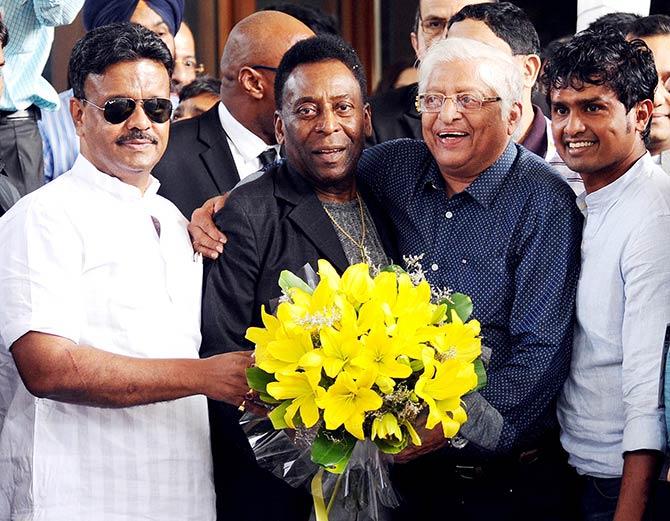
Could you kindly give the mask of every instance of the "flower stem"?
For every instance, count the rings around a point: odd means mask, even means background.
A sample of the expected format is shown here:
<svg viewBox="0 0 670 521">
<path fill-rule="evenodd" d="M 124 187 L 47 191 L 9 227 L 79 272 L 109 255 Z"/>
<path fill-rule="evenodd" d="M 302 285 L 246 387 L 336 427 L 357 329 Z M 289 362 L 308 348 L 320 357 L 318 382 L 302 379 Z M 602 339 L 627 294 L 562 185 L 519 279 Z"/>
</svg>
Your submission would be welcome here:
<svg viewBox="0 0 670 521">
<path fill-rule="evenodd" d="M 334 503 L 334 501 L 337 495 L 338 494 L 342 479 L 346 470 L 345 471 L 338 475 L 336 482 L 333 489 L 333 492 L 330 499 L 326 510 L 327 514 L 329 514 L 332 507 Z"/>
</svg>

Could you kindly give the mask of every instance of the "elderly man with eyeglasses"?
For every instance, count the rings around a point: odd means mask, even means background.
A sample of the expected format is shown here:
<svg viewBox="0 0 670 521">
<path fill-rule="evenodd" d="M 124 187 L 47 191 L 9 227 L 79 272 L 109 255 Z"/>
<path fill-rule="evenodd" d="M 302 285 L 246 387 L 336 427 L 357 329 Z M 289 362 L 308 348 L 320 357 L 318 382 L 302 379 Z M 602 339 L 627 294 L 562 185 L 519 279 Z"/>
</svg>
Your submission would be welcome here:
<svg viewBox="0 0 670 521">
<path fill-rule="evenodd" d="M 248 392 L 244 370 L 253 362 L 249 353 L 235 352 L 199 359 L 202 261 L 193 254 L 184 218 L 173 204 L 157 195 L 158 182 L 150 173 L 166 148 L 172 106 L 168 97 L 173 60 L 167 46 L 153 32 L 137 24 L 123 23 L 92 30 L 74 46 L 68 72 L 74 92 L 70 110 L 81 142 L 81 151 L 72 169 L 48 185 L 24 197 L 0 219 L 0 479 L 0 518 L 59 521 L 79 519 L 210 521 L 216 519 L 210 435 L 206 397 L 239 406 Z"/>
<path fill-rule="evenodd" d="M 551 166 L 511 140 L 521 117 L 522 78 L 509 54 L 475 41 L 451 37 L 432 46 L 421 63 L 417 107 L 421 114 L 423 141 L 394 140 L 366 150 L 359 163 L 359 181 L 370 189 L 389 216 L 403 255 L 423 255 L 422 265 L 431 284 L 471 295 L 486 347 L 491 349 L 487 388 L 465 397 L 469 419 L 458 440 L 448 447 L 439 432 L 425 432 L 423 444 L 400 455 L 394 477 L 402 502 L 397 519 L 435 519 L 447 505 L 454 519 L 571 519 L 567 489 L 568 471 L 558 445 L 555 401 L 569 369 L 582 218 L 570 189 Z"/>
</svg>

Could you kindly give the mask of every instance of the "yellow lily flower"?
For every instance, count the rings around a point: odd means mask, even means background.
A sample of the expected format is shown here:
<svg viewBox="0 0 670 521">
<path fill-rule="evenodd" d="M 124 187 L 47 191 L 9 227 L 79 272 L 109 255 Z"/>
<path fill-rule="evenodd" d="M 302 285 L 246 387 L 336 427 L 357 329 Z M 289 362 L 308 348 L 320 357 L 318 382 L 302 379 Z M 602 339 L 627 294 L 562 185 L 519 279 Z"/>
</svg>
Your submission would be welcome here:
<svg viewBox="0 0 670 521">
<path fill-rule="evenodd" d="M 255 355 L 257 360 L 270 355 L 267 352 L 267 345 L 278 337 L 283 333 L 283 328 L 280 321 L 274 316 L 269 314 L 265 311 L 265 306 L 261 307 L 261 316 L 264 327 L 252 327 L 248 328 L 246 333 L 245 338 L 251 342 L 256 346 L 256 350 Z"/>
<path fill-rule="evenodd" d="M 284 416 L 285 423 L 291 428 L 295 428 L 294 418 L 298 410 L 304 425 L 309 428 L 316 424 L 319 418 L 319 412 L 316 400 L 322 397 L 325 391 L 318 385 L 320 380 L 320 370 L 312 370 L 312 371 L 276 374 L 277 381 L 267 384 L 267 390 L 270 395 L 279 400 L 293 399 L 292 403 L 288 407 Z"/>
<path fill-rule="evenodd" d="M 339 331 L 330 327 L 326 327 L 320 330 L 320 336 L 323 368 L 327 376 L 334 378 L 342 371 L 349 368 L 350 363 L 353 358 L 357 356 L 361 348 L 359 340 L 355 329 L 347 328 L 343 328 Z"/>
<path fill-rule="evenodd" d="M 370 277 L 368 264 L 363 263 L 358 263 L 347 268 L 341 279 L 340 289 L 346 296 L 349 301 L 357 307 L 361 304 L 368 301 L 372 295 L 374 287 L 373 279 Z"/>
<path fill-rule="evenodd" d="M 314 349 L 312 337 L 309 332 L 298 329 L 294 329 L 284 337 L 269 343 L 267 347 L 267 353 L 271 356 L 266 359 L 256 360 L 256 364 L 265 371 L 275 373 L 289 373 L 294 371 L 299 368 L 321 368 L 321 360 L 320 351 Z"/>
<path fill-rule="evenodd" d="M 291 301 L 280 304 L 277 311 L 277 317 L 286 329 L 300 328 L 311 333 L 317 331 L 320 327 L 332 325 L 340 319 L 339 311 L 336 305 L 335 299 L 336 293 L 325 281 L 319 283 L 311 295 L 299 288 L 291 288 L 288 293 Z"/>
<path fill-rule="evenodd" d="M 319 284 L 323 283 L 329 287 L 333 291 L 337 291 L 340 287 L 341 279 L 339 275 L 335 269 L 327 260 L 323 259 L 318 259 L 318 273 L 320 281 Z"/>
<path fill-rule="evenodd" d="M 335 430 L 344 424 L 345 429 L 358 439 L 364 440 L 363 425 L 365 412 L 379 409 L 382 404 L 382 398 L 370 388 L 373 382 L 369 378 L 364 376 L 356 382 L 347 372 L 341 372 L 334 383 L 330 386 L 322 397 L 316 400 L 318 406 L 324 410 L 324 418 L 327 430 Z"/>
<path fill-rule="evenodd" d="M 411 316 L 415 322 L 425 325 L 431 323 L 435 310 L 436 306 L 430 303 L 431 294 L 430 289 L 430 285 L 424 280 L 415 287 L 407 273 L 401 273 L 398 277 L 398 295 L 396 303 L 393 309 L 394 315 L 398 317 Z"/>
<path fill-rule="evenodd" d="M 438 352 L 449 355 L 465 362 L 471 362 L 481 355 L 480 323 L 476 320 L 471 320 L 464 324 L 456 312 L 452 310 L 452 319 L 451 323 L 444 324 L 436 328 L 436 333 L 431 341 L 431 345 L 436 348 Z"/>
<path fill-rule="evenodd" d="M 413 373 L 410 366 L 398 361 L 397 358 L 403 353 L 397 340 L 388 336 L 382 328 L 374 328 L 369 335 L 360 338 L 363 346 L 358 355 L 352 359 L 351 364 L 364 370 L 375 372 L 375 382 L 383 393 L 391 393 L 395 384 L 394 378 L 407 378 Z"/>
<path fill-rule="evenodd" d="M 251 327 L 247 330 L 246 338 L 256 345 L 255 351 L 256 365 L 265 371 L 269 373 L 294 371 L 297 367 L 320 367 L 320 358 L 314 348 L 309 333 L 295 328 L 287 332 L 279 319 L 266 313 L 264 306 L 261 311 L 261 316 L 265 328 Z"/>
<path fill-rule="evenodd" d="M 429 405 L 429 413 L 426 423 L 426 428 L 431 429 L 440 422 L 445 437 L 453 437 L 458 431 L 462 423 L 466 421 L 467 415 L 461 403 L 461 397 L 476 387 L 477 383 L 477 377 L 472 364 L 455 359 L 448 359 L 443 362 L 436 361 L 433 357 L 434 353 L 433 349 L 427 348 L 424 352 L 424 372 L 419 378 L 415 386 L 415 393 Z"/>
<path fill-rule="evenodd" d="M 400 441 L 403 437 L 401 428 L 395 415 L 389 412 L 388 412 L 379 417 L 377 417 L 373 420 L 371 428 L 371 439 L 374 440 L 378 438 L 383 439 L 395 438 L 395 440 Z"/>
</svg>

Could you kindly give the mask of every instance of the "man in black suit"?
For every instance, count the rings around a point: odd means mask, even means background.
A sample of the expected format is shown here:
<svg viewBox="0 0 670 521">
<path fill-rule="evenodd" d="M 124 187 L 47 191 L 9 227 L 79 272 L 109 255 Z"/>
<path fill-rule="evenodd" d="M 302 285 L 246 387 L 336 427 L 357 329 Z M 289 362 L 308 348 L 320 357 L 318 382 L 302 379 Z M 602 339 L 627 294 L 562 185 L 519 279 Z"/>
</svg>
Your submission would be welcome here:
<svg viewBox="0 0 670 521">
<path fill-rule="evenodd" d="M 417 82 L 403 87 L 388 91 L 375 97 L 371 101 L 373 133 L 367 144 L 372 145 L 399 138 L 423 139 L 421 128 L 421 120 L 415 106 L 415 99 L 418 93 L 418 87 Z M 417 61 L 421 60 L 427 49 L 434 43 L 446 37 L 448 20 L 463 7 L 467 5 L 498 0 L 420 0 L 415 16 L 414 30 L 410 35 L 411 43 L 416 53 Z"/>
<path fill-rule="evenodd" d="M 276 157 L 277 150 L 273 122 L 274 103 L 273 82 L 276 68 L 283 54 L 297 41 L 312 36 L 313 32 L 297 19 L 278 11 L 266 11 L 253 14 L 239 22 L 231 31 L 221 58 L 221 102 L 200 117 L 175 124 L 171 130 L 167 151 L 152 173 L 161 183 L 159 194 L 173 202 L 185 216 L 190 217 L 192 212 L 210 198 L 228 191 L 243 178 L 260 169 Z"/>
<path fill-rule="evenodd" d="M 319 258 L 328 259 L 340 273 L 353 263 L 386 264 L 397 257 L 373 200 L 359 190 L 353 177 L 366 138 L 370 131 L 370 110 L 365 100 L 366 82 L 362 65 L 352 48 L 341 39 L 331 36 L 320 36 L 297 43 L 282 59 L 275 82 L 276 104 L 275 128 L 278 141 L 285 146 L 286 158 L 233 190 L 224 208 L 214 216 L 217 226 L 230 239 L 223 254 L 214 262 L 206 281 L 203 303 L 201 357 L 228 351 L 253 347 L 244 337 L 248 327 L 261 325 L 261 307 L 282 294 L 277 281 L 284 268 L 297 273 L 308 262 L 315 270 Z M 298 520 L 307 518 L 311 501 L 305 491 L 293 489 L 257 466 L 236 422 L 238 411 L 220 402 L 211 402 L 214 462 L 217 487 L 238 498 L 234 505 L 219 504 L 219 517 L 227 519 L 283 519 Z M 238 504 L 247 504 L 245 511 L 231 510 Z M 229 476 L 228 468 L 241 469 L 236 476 Z"/>
</svg>

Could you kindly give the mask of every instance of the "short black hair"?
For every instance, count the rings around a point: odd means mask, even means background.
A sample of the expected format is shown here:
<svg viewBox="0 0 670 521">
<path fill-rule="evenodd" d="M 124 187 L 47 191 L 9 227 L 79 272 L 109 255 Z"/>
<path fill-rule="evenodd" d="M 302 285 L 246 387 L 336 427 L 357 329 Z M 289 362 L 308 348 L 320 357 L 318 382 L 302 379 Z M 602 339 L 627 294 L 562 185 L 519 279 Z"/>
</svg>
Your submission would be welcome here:
<svg viewBox="0 0 670 521">
<path fill-rule="evenodd" d="M 125 22 L 107 25 L 97 28 L 89 32 L 76 43 L 72 51 L 68 68 L 68 77 L 75 98 L 85 98 L 84 84 L 87 77 L 91 74 L 102 74 L 109 66 L 122 62 L 130 62 L 145 59 L 156 61 L 164 65 L 170 77 L 173 71 L 174 62 L 170 51 L 163 41 L 153 32 L 139 24 Z"/>
<path fill-rule="evenodd" d="M 578 34 L 554 52 L 545 65 L 541 80 L 545 88 L 549 104 L 552 89 L 572 88 L 580 91 L 586 84 L 606 86 L 612 90 L 628 112 L 638 103 L 646 99 L 653 99 L 658 80 L 652 52 L 642 40 L 627 41 L 622 34 L 615 31 L 605 32 L 586 30 Z M 641 135 L 646 143 L 649 133 L 649 125 Z"/>
<path fill-rule="evenodd" d="M 451 18 L 448 23 L 448 29 L 456 22 L 470 19 L 484 22 L 495 35 L 509 45 L 514 55 L 540 54 L 540 41 L 535 27 L 523 9 L 509 2 L 501 2 L 499 3 L 487 3 L 466 5 Z"/>
<path fill-rule="evenodd" d="M 316 63 L 331 60 L 340 61 L 350 70 L 360 85 L 362 97 L 365 101 L 367 97 L 367 83 L 364 69 L 356 52 L 349 44 L 339 37 L 331 35 L 322 35 L 299 41 L 284 54 L 277 70 L 274 85 L 276 109 L 282 110 L 284 86 L 291 73 L 299 66 L 303 64 Z"/>
<path fill-rule="evenodd" d="M 0 48 L 5 48 L 7 45 L 9 41 L 9 34 L 7 28 L 2 19 L 2 16 L 0 16 Z"/>
<path fill-rule="evenodd" d="M 639 19 L 642 18 L 638 15 L 633 13 L 621 12 L 614 12 L 603 15 L 595 20 L 588 26 L 588 30 L 596 32 L 610 32 L 615 31 L 625 36 L 629 31 L 630 26 Z"/>
<path fill-rule="evenodd" d="M 264 12 L 270 10 L 283 12 L 299 20 L 312 30 L 315 34 L 320 35 L 324 34 L 339 35 L 338 24 L 334 16 L 325 13 L 307 5 L 300 5 L 285 3 L 280 4 L 273 4 L 262 9 Z"/>
<path fill-rule="evenodd" d="M 179 94 L 179 101 L 182 102 L 186 100 L 206 93 L 210 93 L 219 96 L 221 87 L 221 80 L 207 75 L 199 76 L 194 80 L 182 88 Z"/>
<path fill-rule="evenodd" d="M 656 14 L 637 19 L 636 21 L 631 24 L 627 33 L 637 38 L 641 38 L 662 35 L 670 35 L 670 16 L 661 14 Z"/>
</svg>

